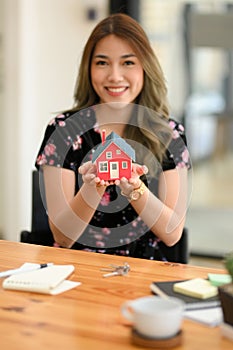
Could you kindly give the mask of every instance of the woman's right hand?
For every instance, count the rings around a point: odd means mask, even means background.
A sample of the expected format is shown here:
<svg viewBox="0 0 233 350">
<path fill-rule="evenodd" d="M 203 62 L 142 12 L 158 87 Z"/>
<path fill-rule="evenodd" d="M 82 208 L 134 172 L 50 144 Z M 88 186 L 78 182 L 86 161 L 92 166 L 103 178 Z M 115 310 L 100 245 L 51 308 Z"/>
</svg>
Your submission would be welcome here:
<svg viewBox="0 0 233 350">
<path fill-rule="evenodd" d="M 102 180 L 98 177 L 95 175 L 97 174 L 96 165 L 94 164 L 90 161 L 84 163 L 80 166 L 78 170 L 81 175 L 84 183 L 93 186 L 108 186 L 109 184 L 109 183 L 103 180 Z"/>
</svg>

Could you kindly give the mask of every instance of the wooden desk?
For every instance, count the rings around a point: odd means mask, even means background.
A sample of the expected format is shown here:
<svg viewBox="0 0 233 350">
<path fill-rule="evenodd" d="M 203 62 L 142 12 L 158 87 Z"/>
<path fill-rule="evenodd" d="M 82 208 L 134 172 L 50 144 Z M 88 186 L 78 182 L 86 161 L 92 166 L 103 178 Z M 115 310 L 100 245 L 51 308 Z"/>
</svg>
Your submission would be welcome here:
<svg viewBox="0 0 233 350">
<path fill-rule="evenodd" d="M 141 349 L 131 344 L 131 328 L 120 312 L 120 306 L 126 300 L 150 295 L 149 285 L 154 279 L 158 281 L 199 277 L 207 277 L 207 272 L 226 272 L 221 270 L 137 259 L 91 253 L 65 249 L 46 247 L 6 241 L 0 241 L 0 270 L 16 268 L 25 262 L 41 263 L 50 262 L 57 264 L 73 264 L 76 272 L 69 278 L 83 283 L 76 288 L 62 294 L 54 296 L 33 293 L 4 290 L 0 281 L 0 349 L 17 350 L 51 350 L 55 349 L 70 350 L 118 350 Z M 183 334 L 183 344 L 175 349 L 209 349 L 213 350 L 232 349 L 232 342 L 222 336 L 219 328 L 210 328 L 185 319 L 182 326 Z M 108 278 L 103 278 L 100 269 L 112 263 L 121 264 L 126 261 L 131 265 L 131 272 L 126 276 L 120 276 Z"/>
</svg>

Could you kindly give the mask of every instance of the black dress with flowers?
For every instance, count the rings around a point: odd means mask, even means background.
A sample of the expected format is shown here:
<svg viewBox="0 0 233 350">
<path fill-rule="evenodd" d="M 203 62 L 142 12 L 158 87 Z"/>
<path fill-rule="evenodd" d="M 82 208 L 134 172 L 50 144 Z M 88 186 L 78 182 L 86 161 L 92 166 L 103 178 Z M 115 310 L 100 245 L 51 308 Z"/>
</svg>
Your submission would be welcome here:
<svg viewBox="0 0 233 350">
<path fill-rule="evenodd" d="M 99 205 L 90 222 L 87 226 L 84 232 L 72 248 L 96 252 L 150 259 L 161 260 L 167 260 L 160 247 L 160 241 L 140 218 L 126 198 L 120 194 L 120 190 L 115 184 L 107 187 Z M 81 164 L 91 159 L 93 152 L 101 142 L 101 135 L 96 120 L 94 108 L 90 108 L 77 113 L 69 112 L 59 115 L 50 122 L 46 129 L 43 141 L 38 154 L 35 164 L 38 170 L 43 164 L 69 169 L 75 172 L 76 180 L 76 194 L 82 184 L 81 176 L 78 173 L 78 169 Z M 186 145 L 186 140 L 183 125 L 171 119 L 168 122 L 173 131 L 173 137 L 169 146 L 169 150 L 161 165 L 161 170 L 166 171 L 178 167 L 190 167 L 190 161 L 188 151 Z M 153 193 L 157 195 L 158 183 L 157 178 L 147 176 L 142 179 Z"/>
</svg>

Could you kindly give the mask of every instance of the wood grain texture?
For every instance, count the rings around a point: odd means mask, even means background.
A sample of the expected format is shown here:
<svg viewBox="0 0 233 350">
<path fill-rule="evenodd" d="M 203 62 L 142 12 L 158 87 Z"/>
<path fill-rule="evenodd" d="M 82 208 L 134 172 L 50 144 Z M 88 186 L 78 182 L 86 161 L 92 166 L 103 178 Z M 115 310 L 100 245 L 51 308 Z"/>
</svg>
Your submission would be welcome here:
<svg viewBox="0 0 233 350">
<path fill-rule="evenodd" d="M 152 281 L 160 281 L 200 277 L 206 278 L 208 273 L 225 273 L 224 270 L 161 262 L 92 253 L 59 248 L 45 247 L 14 242 L 0 241 L 0 271 L 20 267 L 24 262 L 41 263 L 52 262 L 56 264 L 71 264 L 75 265 L 75 271 L 69 279 L 83 283 L 76 288 L 56 296 L 38 294 L 34 293 L 3 290 L 0 280 L 0 349 L 17 350 L 65 349 L 74 350 L 118 350 L 141 349 L 132 344 L 131 324 L 122 317 L 120 310 L 122 303 L 126 300 L 150 295 L 150 285 Z M 232 342 L 222 336 L 218 327 L 210 328 L 184 319 L 182 326 L 182 344 L 175 349 L 209 349 L 213 350 L 232 349 Z M 127 276 L 116 276 L 109 278 L 104 278 L 103 273 L 100 269 L 106 267 L 110 264 L 122 264 L 127 261 L 132 269 Z"/>
</svg>

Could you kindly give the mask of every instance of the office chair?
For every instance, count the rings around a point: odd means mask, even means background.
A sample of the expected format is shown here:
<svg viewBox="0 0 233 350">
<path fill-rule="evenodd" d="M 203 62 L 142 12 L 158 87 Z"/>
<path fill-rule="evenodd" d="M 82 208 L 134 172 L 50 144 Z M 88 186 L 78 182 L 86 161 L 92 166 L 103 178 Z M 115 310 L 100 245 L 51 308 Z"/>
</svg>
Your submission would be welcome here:
<svg viewBox="0 0 233 350">
<path fill-rule="evenodd" d="M 20 235 L 20 241 L 26 243 L 48 246 L 53 246 L 54 242 L 53 236 L 48 223 L 48 217 L 42 201 L 41 192 L 44 190 L 43 183 L 40 184 L 42 177 L 35 169 L 32 173 L 32 216 L 31 231 L 22 231 Z M 166 246 L 164 243 L 160 242 L 160 246 L 162 251 L 167 258 L 171 262 L 188 264 L 189 253 L 188 252 L 188 232 L 187 228 L 184 228 L 182 236 L 180 240 L 174 246 L 170 247 Z"/>
<path fill-rule="evenodd" d="M 25 230 L 21 232 L 20 237 L 20 242 L 35 244 L 47 246 L 53 246 L 54 241 L 52 233 L 50 229 L 48 221 L 48 217 L 42 200 L 41 191 L 43 191 L 43 183 L 40 187 L 40 181 L 42 181 L 42 176 L 40 176 L 39 171 L 34 170 L 32 173 L 32 212 L 31 231 L 27 231 Z"/>
</svg>

